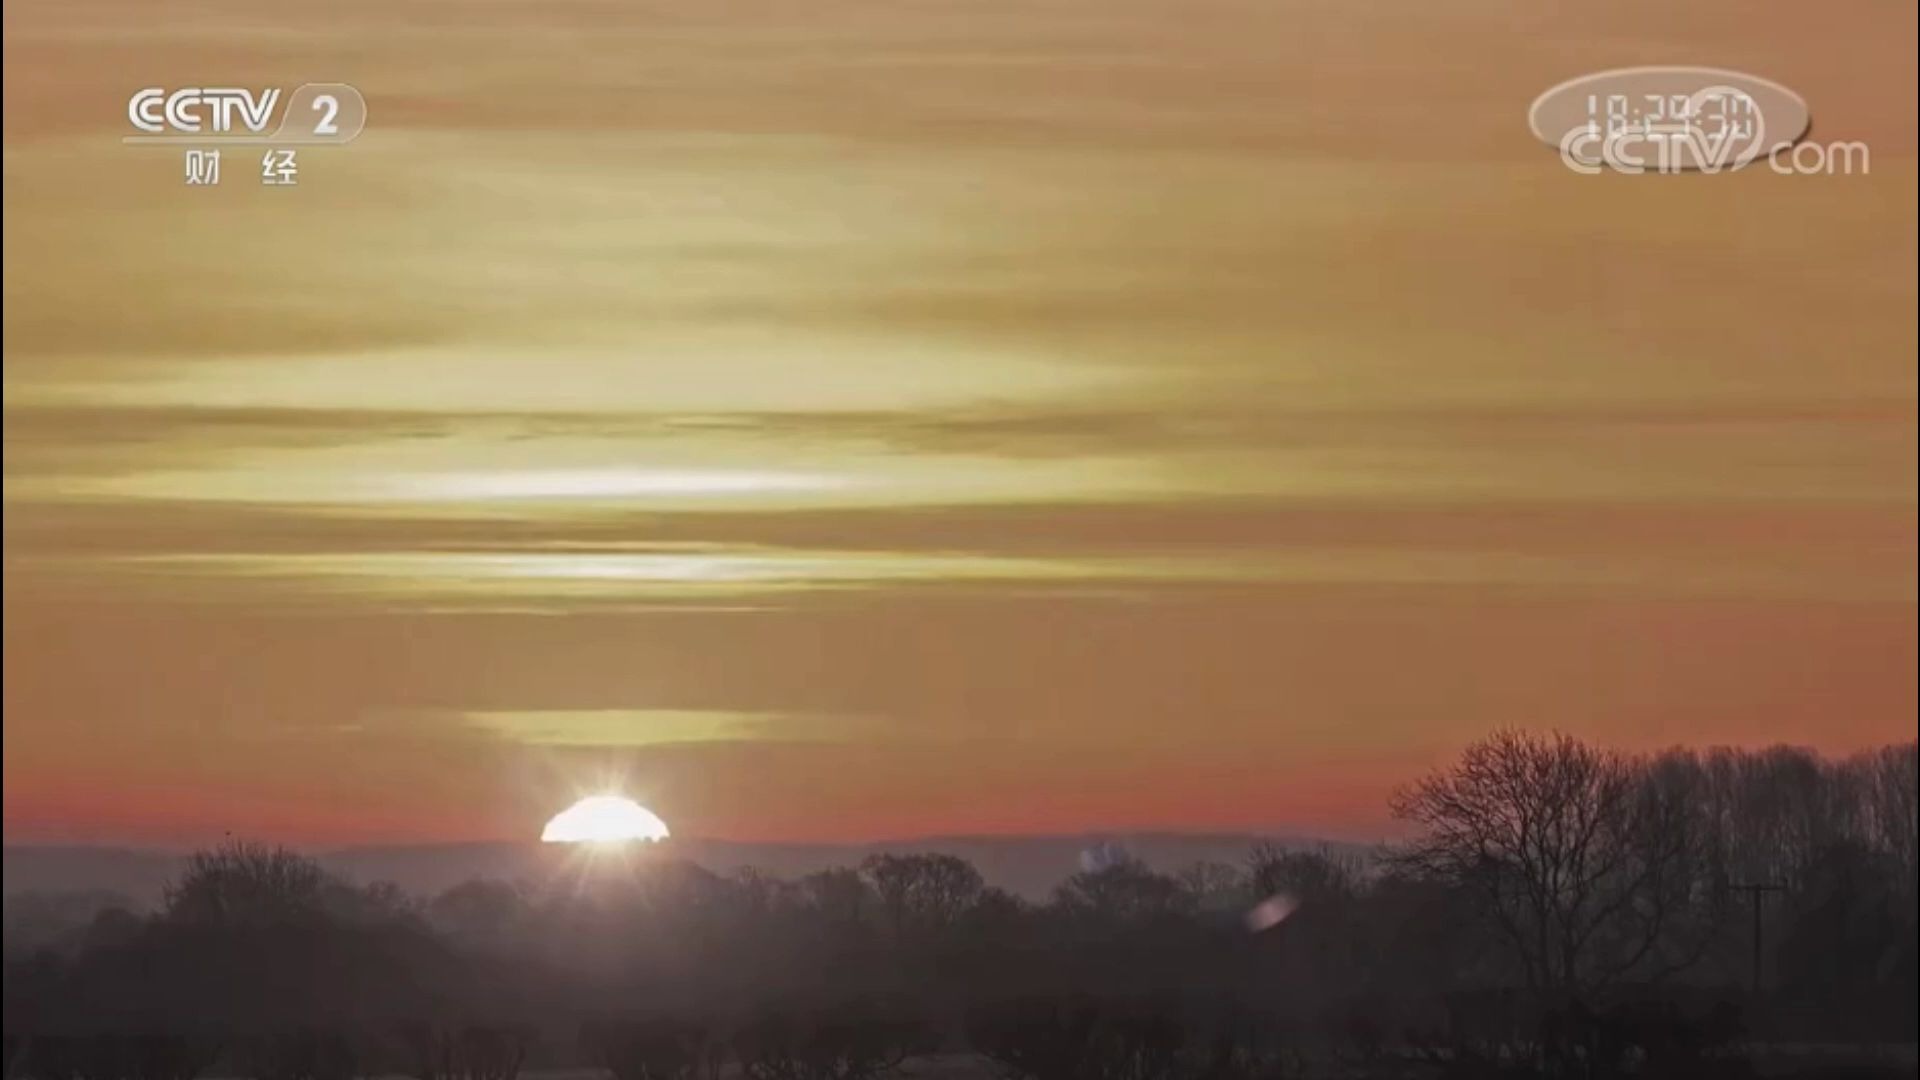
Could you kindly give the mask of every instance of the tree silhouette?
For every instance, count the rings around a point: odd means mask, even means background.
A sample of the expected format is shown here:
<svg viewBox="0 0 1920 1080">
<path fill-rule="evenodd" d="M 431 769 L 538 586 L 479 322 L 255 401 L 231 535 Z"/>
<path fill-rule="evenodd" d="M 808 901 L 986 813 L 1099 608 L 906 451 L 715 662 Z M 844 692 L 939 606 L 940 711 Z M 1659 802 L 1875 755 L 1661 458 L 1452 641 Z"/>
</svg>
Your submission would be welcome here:
<svg viewBox="0 0 1920 1080">
<path fill-rule="evenodd" d="M 1550 993 L 1581 993 L 1635 974 L 1664 975 L 1698 957 L 1698 948 L 1670 955 L 1663 946 L 1689 922 L 1696 834 L 1686 791 L 1623 755 L 1584 744 L 1568 736 L 1499 732 L 1469 746 L 1458 762 L 1396 792 L 1392 810 L 1425 830 L 1399 855 L 1402 863 L 1466 891 L 1503 938 L 1529 987 Z"/>
<path fill-rule="evenodd" d="M 166 888 L 164 910 L 167 917 L 175 921 L 221 924 L 258 924 L 309 920 L 320 914 L 330 881 L 318 864 L 287 849 L 233 840 L 213 850 L 198 851 L 189 856 L 183 876 Z"/>
<path fill-rule="evenodd" d="M 864 859 L 859 872 L 875 892 L 895 940 L 903 940 L 909 933 L 936 931 L 950 927 L 979 895 L 985 883 L 978 871 L 968 861 L 946 854 L 877 855 Z"/>
<path fill-rule="evenodd" d="M 603 1020 L 587 1025 L 582 1039 L 597 1061 L 618 1080 L 711 1080 L 718 1076 L 723 1060 L 720 1046 L 709 1024 L 667 1015 L 621 1021 Z"/>
<path fill-rule="evenodd" d="M 858 997 L 816 1007 L 763 1008 L 735 1033 L 734 1050 L 742 1072 L 749 1080 L 870 1080 L 894 1072 L 910 1057 L 927 1051 L 933 1044 L 933 1034 L 923 1018 L 902 1004 Z"/>
<path fill-rule="evenodd" d="M 1076 872 L 1057 888 L 1054 899 L 1057 906 L 1068 915 L 1110 925 L 1137 923 L 1187 914 L 1194 909 L 1196 899 L 1177 879 L 1154 871 L 1137 858 L 1123 855 L 1095 869 Z"/>
</svg>

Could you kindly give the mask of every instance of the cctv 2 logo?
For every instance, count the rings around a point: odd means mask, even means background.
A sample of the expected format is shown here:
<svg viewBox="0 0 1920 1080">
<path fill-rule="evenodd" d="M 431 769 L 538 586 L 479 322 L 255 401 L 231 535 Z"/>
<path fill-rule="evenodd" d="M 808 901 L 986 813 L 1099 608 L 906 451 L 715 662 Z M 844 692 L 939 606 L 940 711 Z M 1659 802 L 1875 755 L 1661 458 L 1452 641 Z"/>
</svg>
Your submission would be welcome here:
<svg viewBox="0 0 1920 1080">
<path fill-rule="evenodd" d="M 342 83 L 307 83 L 285 95 L 286 103 L 271 134 L 267 129 L 283 96 L 279 87 L 254 92 L 243 88 L 144 88 L 131 95 L 126 115 L 138 134 L 128 135 L 122 141 L 140 143 L 193 141 L 201 143 L 232 142 L 296 144 L 343 144 L 351 141 L 363 131 L 368 113 L 364 98 L 354 86 Z"/>
</svg>

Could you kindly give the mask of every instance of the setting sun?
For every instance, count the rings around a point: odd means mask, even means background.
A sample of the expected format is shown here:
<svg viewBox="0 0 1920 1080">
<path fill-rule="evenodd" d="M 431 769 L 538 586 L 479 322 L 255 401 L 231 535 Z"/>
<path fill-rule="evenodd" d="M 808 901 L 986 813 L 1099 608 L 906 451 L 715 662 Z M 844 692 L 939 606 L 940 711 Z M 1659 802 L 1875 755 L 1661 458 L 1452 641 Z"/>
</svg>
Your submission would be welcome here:
<svg viewBox="0 0 1920 1080">
<path fill-rule="evenodd" d="M 569 843 L 602 843 L 638 840 L 659 841 L 669 837 L 669 829 L 658 816 L 630 799 L 616 795 L 598 795 L 584 798 L 550 819 L 543 830 L 541 839 L 546 842 Z"/>
</svg>

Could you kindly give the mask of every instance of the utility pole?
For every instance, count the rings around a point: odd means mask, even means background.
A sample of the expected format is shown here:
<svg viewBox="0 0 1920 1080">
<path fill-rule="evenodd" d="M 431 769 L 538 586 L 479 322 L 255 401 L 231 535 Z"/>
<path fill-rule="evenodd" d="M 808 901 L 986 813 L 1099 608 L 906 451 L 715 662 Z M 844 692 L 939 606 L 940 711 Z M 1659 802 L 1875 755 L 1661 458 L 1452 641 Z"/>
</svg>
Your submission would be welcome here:
<svg viewBox="0 0 1920 1080">
<path fill-rule="evenodd" d="M 1762 989 L 1763 957 L 1763 933 L 1762 904 L 1765 893 L 1785 893 L 1784 885 L 1761 883 L 1732 885 L 1733 890 L 1747 893 L 1750 901 L 1752 916 L 1752 958 L 1751 971 L 1753 1000 L 1757 1005 Z"/>
</svg>

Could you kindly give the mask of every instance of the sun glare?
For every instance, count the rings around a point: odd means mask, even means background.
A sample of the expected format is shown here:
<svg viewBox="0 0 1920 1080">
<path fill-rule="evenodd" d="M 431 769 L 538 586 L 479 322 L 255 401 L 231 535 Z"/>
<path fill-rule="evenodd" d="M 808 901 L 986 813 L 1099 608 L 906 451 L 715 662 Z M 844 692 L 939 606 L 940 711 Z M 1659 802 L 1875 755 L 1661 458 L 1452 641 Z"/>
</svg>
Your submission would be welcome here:
<svg viewBox="0 0 1920 1080">
<path fill-rule="evenodd" d="M 544 842 L 567 843 L 604 843 L 640 840 L 659 841 L 669 837 L 669 829 L 658 816 L 630 799 L 616 795 L 598 795 L 584 798 L 552 818 L 545 826 L 541 838 Z"/>
</svg>

